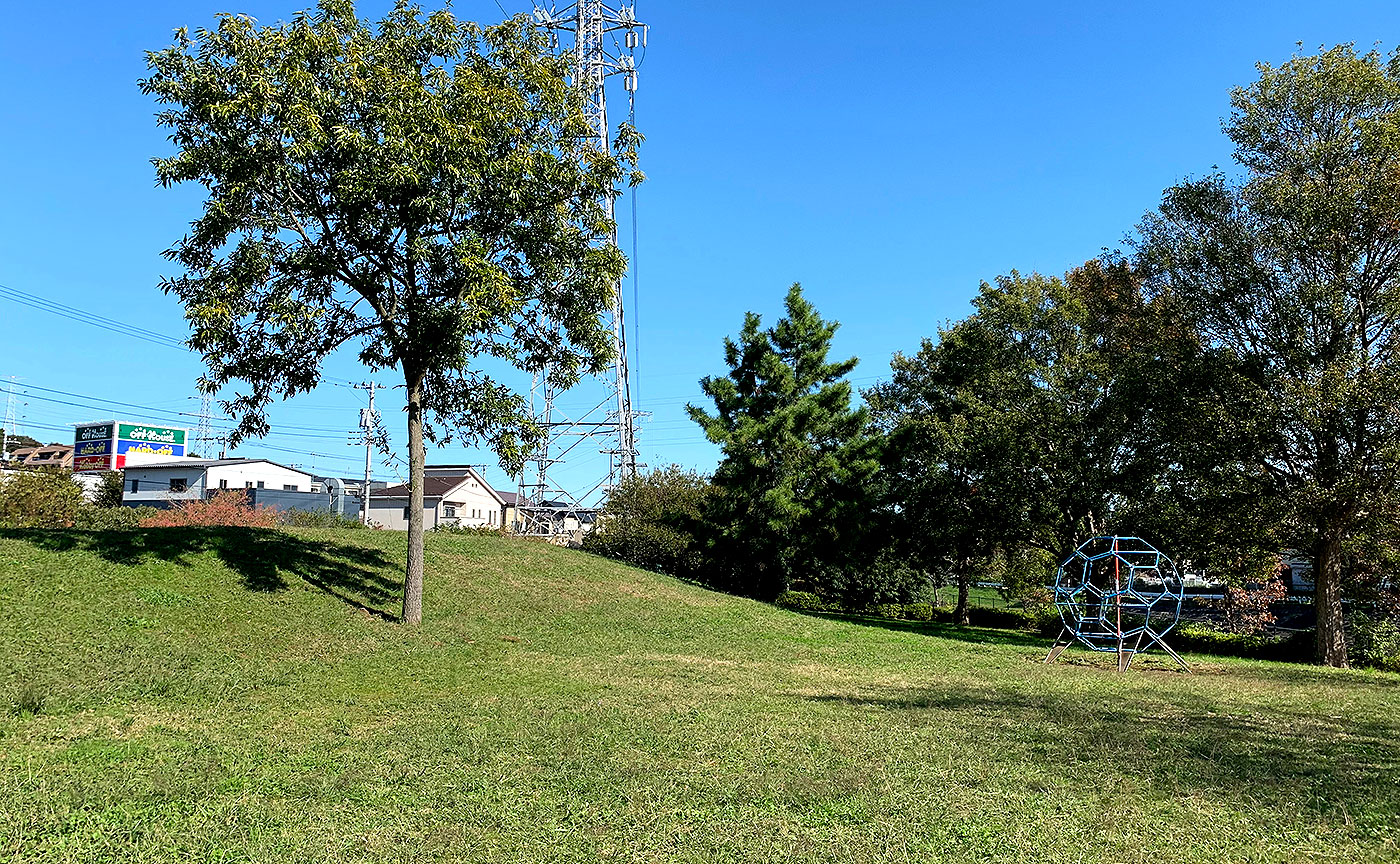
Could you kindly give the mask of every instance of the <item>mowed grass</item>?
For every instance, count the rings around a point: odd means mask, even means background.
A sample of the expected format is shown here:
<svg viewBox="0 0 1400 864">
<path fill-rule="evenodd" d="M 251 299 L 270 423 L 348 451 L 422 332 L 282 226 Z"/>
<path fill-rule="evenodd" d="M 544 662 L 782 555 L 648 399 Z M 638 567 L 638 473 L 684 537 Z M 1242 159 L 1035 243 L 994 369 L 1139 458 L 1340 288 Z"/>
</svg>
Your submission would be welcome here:
<svg viewBox="0 0 1400 864">
<path fill-rule="evenodd" d="M 543 544 L 488 537 L 430 536 L 425 624 L 413 631 L 385 619 L 396 613 L 402 534 L 362 532 L 167 529 L 144 534 L 0 533 L 0 860 L 29 862 L 198 861 L 738 862 L 1025 861 L 1086 862 L 1400 860 L 1400 676 L 1193 657 L 1194 675 L 1178 674 L 1159 661 L 1122 676 L 1086 652 L 1044 667 L 1044 641 L 1006 632 L 937 627 L 891 628 L 791 613 Z"/>
</svg>

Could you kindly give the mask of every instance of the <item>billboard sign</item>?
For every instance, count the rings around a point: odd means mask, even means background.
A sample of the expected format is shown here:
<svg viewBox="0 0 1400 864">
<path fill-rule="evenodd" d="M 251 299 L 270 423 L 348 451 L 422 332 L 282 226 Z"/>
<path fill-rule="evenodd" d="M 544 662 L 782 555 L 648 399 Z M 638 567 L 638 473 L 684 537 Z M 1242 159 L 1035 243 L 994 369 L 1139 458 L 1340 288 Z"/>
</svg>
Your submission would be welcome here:
<svg viewBox="0 0 1400 864">
<path fill-rule="evenodd" d="M 114 447 L 111 438 L 103 440 L 76 440 L 74 447 L 74 458 L 92 456 L 104 456 L 112 454 Z"/>
<path fill-rule="evenodd" d="M 75 428 L 74 458 L 74 471 L 79 473 L 118 470 L 125 467 L 128 455 L 144 457 L 164 457 L 177 458 L 186 456 L 186 429 L 148 424 L 117 422 L 108 422 L 83 425 Z"/>
<path fill-rule="evenodd" d="M 121 454 L 138 454 L 156 456 L 181 457 L 185 455 L 185 445 L 150 443 L 119 438 L 116 442 L 116 453 Z"/>
<path fill-rule="evenodd" d="M 142 424 L 118 423 L 116 439 L 159 445 L 178 445 L 181 449 L 181 453 L 175 455 L 183 455 L 183 448 L 186 442 L 186 430 L 182 428 L 165 427 Z"/>
<path fill-rule="evenodd" d="M 90 472 L 103 472 L 122 467 L 122 464 L 117 464 L 115 460 L 120 460 L 124 465 L 124 458 L 105 454 L 104 455 L 82 456 L 74 456 L 73 469 L 75 473 Z"/>
<path fill-rule="evenodd" d="M 79 444 L 85 442 L 94 441 L 111 440 L 114 436 L 113 424 L 102 424 L 77 427 L 75 431 L 75 443 Z"/>
</svg>

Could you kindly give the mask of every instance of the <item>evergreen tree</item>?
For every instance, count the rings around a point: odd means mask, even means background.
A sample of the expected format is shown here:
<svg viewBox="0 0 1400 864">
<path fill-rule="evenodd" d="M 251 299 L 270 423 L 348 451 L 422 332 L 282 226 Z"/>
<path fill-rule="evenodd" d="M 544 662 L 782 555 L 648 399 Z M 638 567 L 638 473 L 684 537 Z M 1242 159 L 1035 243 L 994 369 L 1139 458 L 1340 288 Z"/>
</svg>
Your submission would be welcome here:
<svg viewBox="0 0 1400 864">
<path fill-rule="evenodd" d="M 773 597 L 797 579 L 818 580 L 829 570 L 862 565 L 862 534 L 867 530 L 871 483 L 878 468 L 875 443 L 867 432 L 867 411 L 853 406 L 853 389 L 845 378 L 858 363 L 856 358 L 833 362 L 827 360 L 837 323 L 823 320 L 795 283 L 785 297 L 786 316 L 766 330 L 757 314 L 748 312 L 739 337 L 724 340 L 728 376 L 703 378 L 700 385 L 716 406 L 713 414 L 695 405 L 686 406 L 690 415 L 722 450 L 709 511 L 715 538 L 716 581 L 726 588 L 759 597 Z"/>
</svg>

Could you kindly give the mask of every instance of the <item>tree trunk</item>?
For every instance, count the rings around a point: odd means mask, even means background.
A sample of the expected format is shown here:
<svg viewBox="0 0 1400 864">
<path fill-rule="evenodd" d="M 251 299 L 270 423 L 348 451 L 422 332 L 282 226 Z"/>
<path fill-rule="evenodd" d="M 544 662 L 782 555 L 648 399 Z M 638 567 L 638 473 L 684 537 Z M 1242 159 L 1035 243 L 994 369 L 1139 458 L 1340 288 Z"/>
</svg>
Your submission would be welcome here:
<svg viewBox="0 0 1400 864">
<path fill-rule="evenodd" d="M 1342 529 L 1337 520 L 1327 520 L 1321 528 L 1314 557 L 1314 602 L 1317 620 L 1315 649 L 1317 662 L 1342 669 L 1348 666 L 1341 595 Z"/>
<path fill-rule="evenodd" d="M 405 576 L 402 621 L 407 624 L 418 625 L 422 619 L 424 557 L 424 471 L 425 457 L 422 426 L 422 376 L 406 374 L 408 396 L 409 484 L 408 545 Z"/>
<path fill-rule="evenodd" d="M 970 624 L 969 609 L 970 577 L 970 567 L 963 565 L 958 568 L 956 576 L 957 582 L 957 601 L 953 613 L 955 623 L 965 625 Z"/>
</svg>

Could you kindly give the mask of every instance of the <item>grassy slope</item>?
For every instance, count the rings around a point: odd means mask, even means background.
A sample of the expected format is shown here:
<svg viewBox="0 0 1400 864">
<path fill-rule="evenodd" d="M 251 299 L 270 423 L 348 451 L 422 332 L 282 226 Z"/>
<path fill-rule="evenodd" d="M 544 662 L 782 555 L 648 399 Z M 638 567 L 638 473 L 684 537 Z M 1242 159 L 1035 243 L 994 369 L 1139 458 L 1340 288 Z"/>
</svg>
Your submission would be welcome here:
<svg viewBox="0 0 1400 864">
<path fill-rule="evenodd" d="M 0 533 L 0 710 L 24 691 L 49 693 L 39 715 L 0 715 L 0 861 L 931 861 L 1247 861 L 1399 859 L 1400 676 L 1196 658 L 1197 675 L 1174 674 L 1158 663 L 1121 677 L 1079 653 L 1069 665 L 1041 666 L 1042 641 L 945 627 L 912 632 L 804 616 L 717 594 L 574 552 L 499 538 L 430 537 L 425 625 L 412 633 L 375 615 L 393 609 L 401 535 L 362 532 L 286 534 L 233 530 L 208 536 L 174 529 L 148 536 Z"/>
</svg>

